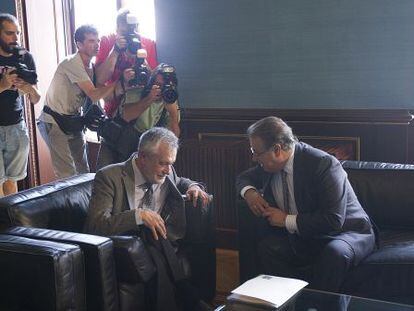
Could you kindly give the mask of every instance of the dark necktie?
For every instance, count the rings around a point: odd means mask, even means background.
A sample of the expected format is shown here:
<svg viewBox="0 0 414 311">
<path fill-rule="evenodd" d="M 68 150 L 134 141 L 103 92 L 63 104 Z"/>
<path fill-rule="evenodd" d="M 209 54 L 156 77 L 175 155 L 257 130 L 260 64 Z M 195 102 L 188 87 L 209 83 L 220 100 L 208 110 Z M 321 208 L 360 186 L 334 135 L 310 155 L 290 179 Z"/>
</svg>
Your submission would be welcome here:
<svg viewBox="0 0 414 311">
<path fill-rule="evenodd" d="M 284 206 L 284 210 L 287 214 L 288 213 L 290 212 L 289 199 L 290 195 L 289 194 L 289 190 L 287 180 L 287 172 L 284 170 L 281 171 L 282 184 L 283 190 Z"/>
<path fill-rule="evenodd" d="M 290 212 L 290 206 L 289 204 L 290 200 L 289 190 L 287 180 L 287 172 L 284 170 L 281 171 L 282 183 L 283 190 L 284 204 L 284 210 L 288 215 Z M 297 254 L 296 247 L 296 235 L 294 234 L 288 234 L 289 241 L 293 252 L 295 254 Z"/>
<path fill-rule="evenodd" d="M 142 208 L 146 208 L 151 210 L 155 210 L 154 194 L 153 191 L 152 184 L 147 182 L 148 183 L 143 184 L 142 187 L 144 189 L 145 193 L 142 199 L 142 203 L 141 206 Z"/>
</svg>

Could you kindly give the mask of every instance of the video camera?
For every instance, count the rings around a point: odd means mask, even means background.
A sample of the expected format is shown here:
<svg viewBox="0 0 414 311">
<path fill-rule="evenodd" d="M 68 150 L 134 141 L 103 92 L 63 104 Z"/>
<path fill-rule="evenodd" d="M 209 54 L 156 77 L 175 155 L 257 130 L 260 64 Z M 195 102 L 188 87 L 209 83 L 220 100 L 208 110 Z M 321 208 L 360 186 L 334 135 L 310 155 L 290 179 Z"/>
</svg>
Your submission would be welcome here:
<svg viewBox="0 0 414 311">
<path fill-rule="evenodd" d="M 9 73 L 13 74 L 17 74 L 17 76 L 26 82 L 32 85 L 36 84 L 37 82 L 37 74 L 35 70 L 31 70 L 26 66 L 28 65 L 24 64 L 22 59 L 23 57 L 27 52 L 24 48 L 16 46 L 13 50 L 13 56 L 12 56 L 15 61 L 14 62 L 10 67 L 16 68 Z"/>
<path fill-rule="evenodd" d="M 151 90 L 156 81 L 157 75 L 161 75 L 163 78 L 163 85 L 161 90 L 161 94 L 162 98 L 165 103 L 170 104 L 174 103 L 178 99 L 178 95 L 177 86 L 178 82 L 175 69 L 173 66 L 161 63 L 154 71 L 149 80 L 147 85 L 144 89 L 141 96 L 143 98 L 147 96 Z"/>
<path fill-rule="evenodd" d="M 146 65 L 145 64 L 145 60 L 147 56 L 147 53 L 145 49 L 139 49 L 137 52 L 135 64 L 133 68 L 135 75 L 133 79 L 128 82 L 129 86 L 140 86 L 145 87 L 147 84 L 150 76 L 150 72 Z"/>
</svg>

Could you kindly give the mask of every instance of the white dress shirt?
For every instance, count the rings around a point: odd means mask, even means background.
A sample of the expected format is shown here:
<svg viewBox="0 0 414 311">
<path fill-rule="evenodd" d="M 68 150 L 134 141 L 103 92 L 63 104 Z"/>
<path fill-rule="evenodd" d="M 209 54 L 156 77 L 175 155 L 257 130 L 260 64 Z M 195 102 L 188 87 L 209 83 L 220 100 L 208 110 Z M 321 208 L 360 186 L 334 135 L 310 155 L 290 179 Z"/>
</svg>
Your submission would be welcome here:
<svg viewBox="0 0 414 311">
<path fill-rule="evenodd" d="M 286 218 L 285 223 L 286 228 L 290 233 L 294 233 L 298 231 L 297 228 L 296 219 L 297 213 L 298 215 L 294 194 L 293 170 L 294 156 L 294 152 L 295 148 L 293 146 L 291 155 L 288 160 L 283 170 L 286 172 L 286 179 L 288 187 L 289 193 L 288 202 L 289 200 L 289 211 L 285 210 L 284 205 L 284 200 L 282 179 L 281 172 L 278 172 L 274 174 L 271 180 L 271 187 L 273 195 L 276 201 L 278 207 L 288 214 Z"/>
<path fill-rule="evenodd" d="M 141 203 L 146 191 L 143 187 L 147 181 L 137 166 L 135 162 L 137 155 L 133 157 L 132 163 L 134 174 L 135 182 L 134 201 L 135 203 L 133 207 L 129 207 L 132 209 L 136 209 L 135 217 L 137 225 L 142 225 L 143 223 L 142 219 L 140 216 L 139 210 L 142 204 Z M 160 213 L 165 203 L 166 198 L 168 193 L 168 185 L 164 182 L 161 184 L 152 184 L 155 212 Z"/>
</svg>

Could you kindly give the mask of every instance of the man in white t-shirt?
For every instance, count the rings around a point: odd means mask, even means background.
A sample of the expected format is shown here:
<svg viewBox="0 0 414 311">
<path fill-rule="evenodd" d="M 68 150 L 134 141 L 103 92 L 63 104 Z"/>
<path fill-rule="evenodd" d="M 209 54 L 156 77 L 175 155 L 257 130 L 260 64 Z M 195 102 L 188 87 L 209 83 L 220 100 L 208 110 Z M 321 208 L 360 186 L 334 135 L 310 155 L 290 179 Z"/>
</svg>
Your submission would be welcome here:
<svg viewBox="0 0 414 311">
<path fill-rule="evenodd" d="M 49 148 L 56 177 L 61 178 L 83 173 L 89 172 L 89 168 L 86 150 L 86 144 L 83 131 L 83 127 L 79 117 L 81 108 L 87 97 L 93 102 L 112 94 L 117 85 L 116 81 L 105 86 L 95 87 L 93 80 L 94 72 L 91 60 L 97 54 L 99 47 L 99 39 L 97 29 L 90 25 L 82 25 L 75 32 L 74 37 L 78 52 L 69 56 L 60 63 L 57 68 L 46 95 L 43 111 L 39 118 L 38 126 L 41 134 Z"/>
</svg>

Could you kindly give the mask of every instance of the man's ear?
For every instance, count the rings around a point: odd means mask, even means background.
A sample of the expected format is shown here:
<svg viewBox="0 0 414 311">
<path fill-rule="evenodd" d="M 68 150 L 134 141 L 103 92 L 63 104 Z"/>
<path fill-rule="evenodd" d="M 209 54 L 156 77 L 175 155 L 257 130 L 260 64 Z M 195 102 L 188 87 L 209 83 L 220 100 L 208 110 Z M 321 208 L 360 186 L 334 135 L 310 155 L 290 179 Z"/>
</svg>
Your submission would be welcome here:
<svg viewBox="0 0 414 311">
<path fill-rule="evenodd" d="M 275 144 L 273 148 L 273 152 L 274 152 L 276 156 L 280 156 L 280 154 L 282 150 L 281 145 L 279 144 Z"/>
</svg>

